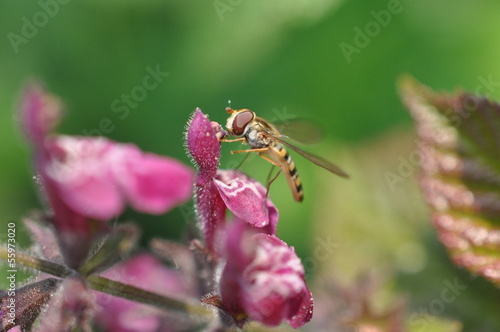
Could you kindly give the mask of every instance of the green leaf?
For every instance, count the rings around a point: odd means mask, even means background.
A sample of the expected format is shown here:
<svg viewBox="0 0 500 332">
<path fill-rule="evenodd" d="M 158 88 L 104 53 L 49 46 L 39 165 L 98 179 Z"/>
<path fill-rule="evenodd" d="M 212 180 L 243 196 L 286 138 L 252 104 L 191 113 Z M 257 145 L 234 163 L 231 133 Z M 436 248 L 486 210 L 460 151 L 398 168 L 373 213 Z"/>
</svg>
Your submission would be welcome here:
<svg viewBox="0 0 500 332">
<path fill-rule="evenodd" d="M 500 105 L 485 98 L 464 92 L 449 94 L 436 93 L 408 76 L 400 81 L 401 98 L 415 120 L 417 130 L 421 172 L 420 185 L 426 201 L 430 207 L 432 220 L 439 234 L 440 241 L 447 247 L 455 264 L 466 268 L 473 273 L 484 276 L 500 287 Z"/>
</svg>

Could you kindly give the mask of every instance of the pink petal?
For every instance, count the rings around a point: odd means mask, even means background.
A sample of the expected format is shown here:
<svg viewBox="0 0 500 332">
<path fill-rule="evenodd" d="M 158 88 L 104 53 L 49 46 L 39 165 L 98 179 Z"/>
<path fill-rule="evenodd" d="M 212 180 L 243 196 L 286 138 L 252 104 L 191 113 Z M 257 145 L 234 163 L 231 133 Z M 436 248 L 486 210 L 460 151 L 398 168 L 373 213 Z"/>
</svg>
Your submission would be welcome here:
<svg viewBox="0 0 500 332">
<path fill-rule="evenodd" d="M 123 159 L 123 164 L 119 165 L 115 170 L 116 181 L 120 184 L 124 194 L 129 202 L 136 210 L 156 214 L 164 213 L 176 205 L 181 203 L 189 199 L 192 193 L 193 179 L 193 173 L 191 169 L 176 160 L 147 153 L 143 153 L 139 150 L 131 146 L 126 146 L 127 150 Z"/>
<path fill-rule="evenodd" d="M 229 210 L 236 216 L 253 226 L 259 228 L 270 226 L 273 234 L 275 232 L 278 219 L 278 212 L 276 208 L 266 196 L 266 190 L 261 184 L 242 173 L 237 171 L 223 171 L 218 171 L 217 176 L 214 182 L 221 196 Z"/>
<path fill-rule="evenodd" d="M 80 213 L 69 207 L 63 199 L 58 187 L 58 183 L 51 180 L 48 176 L 41 174 L 38 181 L 42 188 L 43 192 L 47 195 L 51 209 L 50 215 L 53 216 L 51 220 L 55 228 L 55 234 L 57 237 L 59 246 L 65 262 L 72 268 L 77 269 L 86 259 L 93 240 L 102 235 L 106 230 L 107 226 L 103 223 L 91 224 L 88 218 Z"/>
<path fill-rule="evenodd" d="M 294 312 L 293 316 L 289 317 L 289 322 L 290 326 L 296 329 L 299 328 L 311 320 L 313 313 L 313 298 L 311 292 L 307 289 L 302 292 L 302 300 L 298 306 L 297 310 L 292 310 L 292 314 Z"/>
<path fill-rule="evenodd" d="M 246 299 L 243 301 L 245 304 L 245 312 L 249 315 L 252 320 L 258 321 L 267 326 L 278 326 L 284 319 L 287 315 L 288 311 L 288 304 L 286 299 L 276 293 L 271 293 L 266 298 L 256 302 L 251 302 Z M 248 297 L 246 293 L 243 298 Z"/>
<path fill-rule="evenodd" d="M 46 143 L 46 150 L 51 158 L 44 167 L 45 174 L 56 188 L 60 198 L 76 212 L 82 215 L 100 220 L 108 220 L 118 215 L 124 209 L 124 203 L 118 188 L 116 185 L 110 169 L 112 163 L 120 163 L 124 160 L 113 160 L 109 153 L 118 145 L 104 138 L 88 138 L 64 136 L 59 136 Z"/>
<path fill-rule="evenodd" d="M 192 173 L 190 169 L 175 160 L 151 154 L 143 153 L 133 144 L 119 144 L 103 138 L 90 138 L 59 136 L 47 142 L 46 151 L 50 158 L 45 167 L 45 173 L 56 188 L 60 198 L 77 213 L 92 218 L 100 220 L 108 220 L 120 214 L 128 201 L 137 210 L 157 214 L 165 212 L 175 205 L 188 199 L 192 189 Z"/>
</svg>

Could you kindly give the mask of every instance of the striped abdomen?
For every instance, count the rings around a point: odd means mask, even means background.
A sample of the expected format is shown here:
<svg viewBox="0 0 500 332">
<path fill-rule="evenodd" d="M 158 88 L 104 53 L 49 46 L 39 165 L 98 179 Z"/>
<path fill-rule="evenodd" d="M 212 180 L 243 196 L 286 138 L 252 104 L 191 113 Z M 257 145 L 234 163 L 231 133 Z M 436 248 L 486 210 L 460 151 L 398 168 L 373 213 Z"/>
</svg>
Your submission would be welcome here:
<svg viewBox="0 0 500 332">
<path fill-rule="evenodd" d="M 286 178 L 293 195 L 294 199 L 299 202 L 303 200 L 303 191 L 302 187 L 301 180 L 298 173 L 294 163 L 291 157 L 285 148 L 279 143 L 274 142 L 270 146 L 268 153 L 271 158 L 278 163 Z"/>
</svg>

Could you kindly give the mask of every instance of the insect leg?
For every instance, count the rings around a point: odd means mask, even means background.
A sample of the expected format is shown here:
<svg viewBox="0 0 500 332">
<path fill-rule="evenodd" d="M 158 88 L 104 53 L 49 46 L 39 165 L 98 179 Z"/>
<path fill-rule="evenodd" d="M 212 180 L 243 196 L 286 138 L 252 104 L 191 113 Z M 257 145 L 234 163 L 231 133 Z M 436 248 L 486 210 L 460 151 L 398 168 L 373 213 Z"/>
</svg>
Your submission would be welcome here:
<svg viewBox="0 0 500 332">
<path fill-rule="evenodd" d="M 268 147 L 264 147 L 266 148 L 261 148 L 251 149 L 243 150 L 231 151 L 231 154 L 243 153 L 256 152 L 264 152 L 269 150 L 270 148 Z"/>
<path fill-rule="evenodd" d="M 272 173 L 274 169 L 277 166 L 273 165 L 272 165 L 269 173 L 267 178 L 266 193 L 266 198 L 267 198 L 269 193 L 271 184 L 275 181 L 281 172 L 281 168 L 278 168 L 278 171 L 275 176 L 271 178 Z"/>
<path fill-rule="evenodd" d="M 279 165 L 277 162 L 270 158 L 262 154 L 259 154 L 259 156 L 269 162 L 275 166 L 279 167 L 281 169 L 280 163 Z"/>
<path fill-rule="evenodd" d="M 240 137 L 242 138 L 230 139 L 221 139 L 218 141 L 223 142 L 246 142 L 246 138 L 244 137 Z"/>
<path fill-rule="evenodd" d="M 242 166 L 247 160 L 250 155 L 251 154 L 246 154 L 244 158 L 241 161 L 235 168 L 236 169 L 240 169 Z"/>
<path fill-rule="evenodd" d="M 280 173 L 280 169 L 277 174 L 277 176 L 276 174 L 271 180 L 271 176 L 274 170 L 275 166 L 276 165 L 272 165 L 268 175 L 267 178 L 266 182 L 269 184 L 273 182 L 279 174 Z"/>
<path fill-rule="evenodd" d="M 270 158 L 262 154 L 259 154 L 260 157 L 267 161 L 271 163 L 272 165 L 271 169 L 268 175 L 266 189 L 266 196 L 267 198 L 270 188 L 271 184 L 275 181 L 278 176 L 281 172 L 282 169 L 281 168 L 280 164 L 279 164 Z M 279 170 L 275 176 L 271 179 L 272 170 L 273 171 L 275 166 L 279 168 Z"/>
</svg>

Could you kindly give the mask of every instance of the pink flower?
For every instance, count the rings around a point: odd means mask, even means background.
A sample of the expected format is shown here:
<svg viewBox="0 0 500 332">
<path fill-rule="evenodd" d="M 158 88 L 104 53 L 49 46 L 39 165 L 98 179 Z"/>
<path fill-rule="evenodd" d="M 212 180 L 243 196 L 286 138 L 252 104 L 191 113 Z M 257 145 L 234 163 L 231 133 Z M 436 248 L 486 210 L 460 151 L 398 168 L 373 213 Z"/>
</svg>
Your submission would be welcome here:
<svg viewBox="0 0 500 332">
<path fill-rule="evenodd" d="M 21 98 L 20 113 L 19 115 L 22 128 L 24 130 L 25 134 L 32 144 L 37 145 L 42 144 L 46 136 L 52 132 L 59 122 L 62 116 L 62 108 L 61 101 L 56 97 L 45 92 L 43 88 L 39 84 L 33 83 L 26 87 Z"/>
<path fill-rule="evenodd" d="M 58 235 L 66 260 L 70 266 L 77 267 L 87 255 L 92 238 L 105 230 L 106 225 L 99 221 L 107 221 L 119 215 L 128 203 L 138 211 L 156 214 L 164 213 L 176 205 L 189 199 L 192 191 L 193 173 L 188 167 L 173 159 L 143 152 L 133 144 L 120 144 L 104 138 L 90 137 L 75 137 L 51 134 L 61 117 L 61 106 L 57 99 L 44 91 L 41 87 L 35 85 L 27 88 L 22 98 L 20 114 L 21 123 L 27 136 L 34 148 L 35 164 L 38 174 L 38 181 L 46 195 L 52 214 L 51 221 L 58 231 Z"/>
<path fill-rule="evenodd" d="M 39 166 L 40 173 L 44 175 L 44 179 L 53 187 L 56 195 L 55 200 L 59 200 L 77 213 L 93 219 L 104 221 L 108 220 L 119 215 L 128 203 L 139 211 L 157 214 L 165 212 L 174 206 L 188 199 L 192 191 L 192 172 L 178 161 L 148 153 L 144 153 L 133 144 L 119 144 L 103 138 L 72 137 L 60 135 L 46 140 L 43 152 L 45 158 Z"/>
<path fill-rule="evenodd" d="M 198 169 L 195 181 L 195 195 L 197 211 L 208 249 L 213 253 L 216 247 L 215 240 L 225 224 L 225 217 L 226 209 L 230 210 L 237 218 L 242 220 L 266 233 L 272 234 L 276 233 L 276 225 L 279 217 L 277 209 L 267 197 L 266 190 L 261 184 L 238 171 L 230 170 L 218 170 L 220 155 L 220 145 L 218 137 L 222 134 L 220 126 L 212 122 L 202 113 L 200 109 L 196 109 L 188 125 L 188 130 L 186 135 L 187 149 Z"/>
<path fill-rule="evenodd" d="M 278 211 L 266 195 L 266 189 L 259 183 L 239 171 L 227 170 L 218 170 L 220 155 L 219 137 L 225 135 L 219 124 L 213 123 L 197 108 L 188 126 L 186 138 L 188 151 L 198 168 L 195 184 L 195 195 L 198 218 L 201 224 L 208 249 L 218 259 L 222 273 L 218 282 L 218 295 L 211 295 L 204 299 L 205 303 L 217 306 L 232 317 L 236 325 L 241 327 L 249 320 L 255 320 L 269 326 L 275 326 L 285 321 L 295 328 L 302 326 L 312 318 L 313 298 L 305 282 L 303 265 L 293 249 L 275 236 L 278 217 Z M 234 216 L 232 224 L 226 227 L 225 210 L 230 209 Z"/>
<path fill-rule="evenodd" d="M 159 294 L 178 299 L 184 299 L 196 297 L 193 293 L 195 287 L 191 285 L 191 281 L 180 273 L 169 269 L 162 265 L 160 261 L 150 254 L 139 254 L 134 257 L 103 272 L 101 276 Z M 176 331 L 175 319 L 167 320 L 161 310 L 156 308 L 125 299 L 102 293 L 96 292 L 97 308 L 95 320 L 105 331 L 123 332 Z"/>
<path fill-rule="evenodd" d="M 275 326 L 284 321 L 288 322 L 293 328 L 299 328 L 310 320 L 312 316 L 313 306 L 312 296 L 305 282 L 303 265 L 293 249 L 275 236 L 261 233 L 254 233 L 245 223 L 234 223 L 227 231 L 225 253 L 226 262 L 222 272 L 219 288 L 223 309 L 233 317 L 238 325 L 242 326 L 247 318 L 257 321 L 269 326 Z"/>
</svg>

